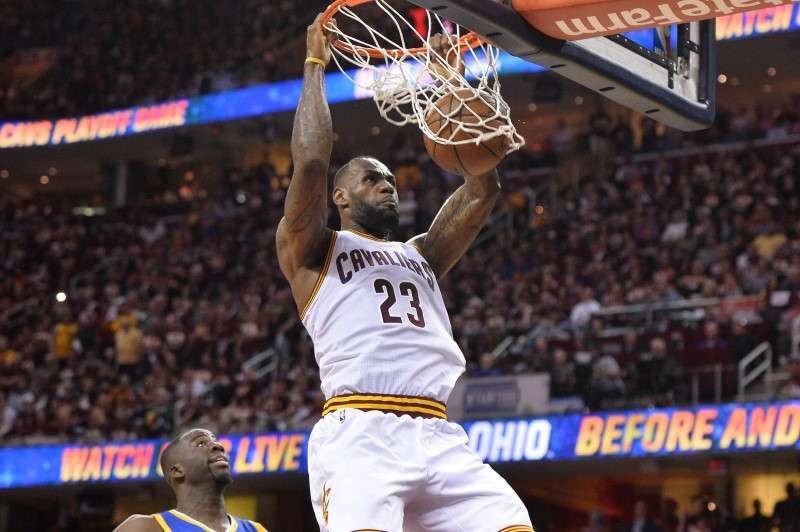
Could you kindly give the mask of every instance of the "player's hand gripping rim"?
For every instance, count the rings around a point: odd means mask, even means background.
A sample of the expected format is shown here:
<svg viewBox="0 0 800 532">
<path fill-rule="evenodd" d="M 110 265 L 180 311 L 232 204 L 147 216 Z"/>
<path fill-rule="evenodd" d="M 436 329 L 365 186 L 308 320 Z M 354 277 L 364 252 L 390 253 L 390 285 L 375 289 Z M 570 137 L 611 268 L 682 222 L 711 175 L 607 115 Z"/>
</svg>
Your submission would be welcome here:
<svg viewBox="0 0 800 532">
<path fill-rule="evenodd" d="M 323 15 L 319 14 L 311 25 L 307 29 L 307 52 L 306 56 L 307 60 L 312 58 L 320 60 L 327 66 L 331 58 L 331 47 L 337 38 L 336 27 L 336 22 L 333 18 L 328 21 L 328 26 L 334 29 L 328 29 L 322 26 L 322 19 Z"/>
</svg>

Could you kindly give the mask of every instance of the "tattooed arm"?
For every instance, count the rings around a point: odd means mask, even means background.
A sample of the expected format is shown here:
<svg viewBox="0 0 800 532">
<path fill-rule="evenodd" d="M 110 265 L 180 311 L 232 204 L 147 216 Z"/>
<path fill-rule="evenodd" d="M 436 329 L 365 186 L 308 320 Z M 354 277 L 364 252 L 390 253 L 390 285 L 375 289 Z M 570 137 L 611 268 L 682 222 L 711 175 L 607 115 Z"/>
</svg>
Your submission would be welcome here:
<svg viewBox="0 0 800 532">
<path fill-rule="evenodd" d="M 331 154 L 333 137 L 331 117 L 325 93 L 323 65 L 316 62 L 306 62 L 301 98 L 295 115 L 291 143 L 291 150 L 294 170 L 284 203 L 284 215 L 279 224 L 276 235 L 279 264 L 283 273 L 290 282 L 298 307 L 302 308 L 311 291 L 323 259 L 330 237 L 330 231 L 326 228 L 327 214 L 327 174 Z M 329 37 L 324 34 L 320 15 L 308 29 L 307 44 L 307 56 L 321 60 L 326 64 L 330 60 Z"/>
<path fill-rule="evenodd" d="M 413 238 L 408 242 L 418 248 L 429 264 L 438 278 L 443 278 L 467 250 L 485 223 L 493 208 L 500 191 L 499 177 L 495 169 L 486 174 L 478 176 L 465 175 L 465 183 L 449 197 L 435 218 L 427 232 Z M 431 45 L 437 55 L 430 66 L 442 78 L 449 79 L 451 70 L 458 70 L 463 77 L 465 70 L 465 65 L 462 56 L 455 47 L 453 38 L 438 34 L 431 37 Z"/>
<path fill-rule="evenodd" d="M 411 239 L 409 243 L 417 247 L 433 269 L 438 279 L 442 278 L 465 253 L 487 220 L 495 204 L 500 191 L 499 176 L 495 170 L 481 176 L 465 176 L 465 183 L 448 198 L 433 221 L 428 231 Z"/>
</svg>

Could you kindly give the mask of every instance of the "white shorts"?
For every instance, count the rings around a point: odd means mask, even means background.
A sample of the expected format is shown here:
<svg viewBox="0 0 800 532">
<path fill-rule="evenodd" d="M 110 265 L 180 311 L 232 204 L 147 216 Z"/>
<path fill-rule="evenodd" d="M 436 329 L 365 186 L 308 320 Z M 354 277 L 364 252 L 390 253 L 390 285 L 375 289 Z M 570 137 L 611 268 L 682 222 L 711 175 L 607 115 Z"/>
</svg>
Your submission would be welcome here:
<svg viewBox="0 0 800 532">
<path fill-rule="evenodd" d="M 468 447 L 466 434 L 460 425 L 441 419 L 413 418 L 409 416 L 348 408 L 329 413 L 315 425 L 308 443 L 308 463 L 311 499 L 321 532 L 379 531 L 384 532 L 532 532 L 531 523 L 525 506 L 506 481 L 487 465 Z"/>
</svg>

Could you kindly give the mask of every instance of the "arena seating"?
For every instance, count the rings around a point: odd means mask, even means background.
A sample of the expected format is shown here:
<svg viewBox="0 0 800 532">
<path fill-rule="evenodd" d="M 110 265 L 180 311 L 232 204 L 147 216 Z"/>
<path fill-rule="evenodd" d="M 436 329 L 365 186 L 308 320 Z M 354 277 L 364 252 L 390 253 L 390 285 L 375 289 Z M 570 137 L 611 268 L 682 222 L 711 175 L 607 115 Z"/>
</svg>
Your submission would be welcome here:
<svg viewBox="0 0 800 532">
<path fill-rule="evenodd" d="M 282 46 L 304 46 L 304 39 L 296 39 L 325 3 L 319 0 L 296 2 L 288 0 L 269 2 L 253 0 L 226 2 L 175 0 L 164 1 L 150 0 L 131 3 L 74 1 L 65 9 L 52 9 L 52 5 L 41 0 L 26 2 L 14 0 L 0 5 L 0 59 L 10 64 L 24 64 L 26 68 L 11 70 L 16 74 L 0 81 L 0 120 L 52 118 L 95 112 L 211 92 L 299 75 L 301 67 L 280 60 Z"/>
<path fill-rule="evenodd" d="M 777 352 L 787 354 L 785 321 L 797 312 L 800 278 L 800 148 L 796 107 L 786 104 L 771 122 L 738 120 L 721 138 L 762 136 L 759 146 L 730 143 L 694 150 L 691 139 L 654 138 L 659 149 L 677 145 L 678 151 L 631 156 L 624 147 L 614 147 L 607 174 L 588 175 L 537 196 L 525 174 L 532 152 L 519 153 L 506 162 L 504 196 L 496 215 L 504 220 L 441 282 L 456 337 L 465 353 L 470 375 L 541 371 L 551 373 L 554 397 L 579 395 L 591 409 L 623 404 L 678 403 L 691 400 L 685 376 L 710 361 L 734 364 L 760 340 L 772 341 Z M 275 258 L 274 229 L 281 214 L 283 188 L 274 186 L 275 170 L 266 165 L 229 171 L 222 195 L 190 201 L 157 201 L 95 217 L 76 216 L 35 202 L 0 202 L 0 441 L 4 444 L 155 437 L 191 423 L 231 432 L 309 427 L 317 418 L 322 400 L 312 351 Z M 459 179 L 439 171 L 411 142 L 401 143 L 392 162 L 401 190 L 401 238 L 424 230 Z M 710 297 L 725 301 L 750 295 L 740 313 L 719 304 L 696 320 L 660 320 L 627 328 L 615 337 L 616 317 L 593 315 L 598 309 Z M 270 348 L 270 371 L 263 374 L 243 363 Z M 590 128 L 583 135 L 612 141 L 611 131 Z M 508 337 L 518 340 L 498 357 L 489 353 Z M 798 379 L 792 378 L 783 393 L 796 395 Z M 724 394 L 735 393 L 735 383 L 726 382 Z M 338 154 L 332 172 L 347 156 Z"/>
</svg>

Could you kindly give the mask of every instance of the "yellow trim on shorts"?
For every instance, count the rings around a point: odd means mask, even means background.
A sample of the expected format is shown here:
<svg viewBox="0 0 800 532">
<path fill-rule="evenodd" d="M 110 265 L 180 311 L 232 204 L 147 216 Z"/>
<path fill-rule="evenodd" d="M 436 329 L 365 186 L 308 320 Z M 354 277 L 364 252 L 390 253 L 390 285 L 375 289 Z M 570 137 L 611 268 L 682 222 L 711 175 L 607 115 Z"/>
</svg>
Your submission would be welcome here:
<svg viewBox="0 0 800 532">
<path fill-rule="evenodd" d="M 347 229 L 346 231 L 350 232 L 362 237 L 375 241 L 380 242 L 388 243 L 391 241 L 381 238 L 377 237 L 361 231 L 353 229 Z"/>
<path fill-rule="evenodd" d="M 429 409 L 410 406 L 406 407 L 393 405 L 388 405 L 377 403 L 352 403 L 354 404 L 335 405 L 328 409 L 324 410 L 322 415 L 324 416 L 331 412 L 347 408 L 353 408 L 363 410 L 379 410 L 387 412 L 408 413 L 415 413 L 428 415 L 442 419 L 447 419 L 447 415 L 438 411 Z"/>
<path fill-rule="evenodd" d="M 322 415 L 324 416 L 331 412 L 346 408 L 354 408 L 364 410 L 379 410 L 387 412 L 406 413 L 415 413 L 443 419 L 447 419 L 446 406 L 438 401 L 422 397 L 417 397 L 371 394 L 352 394 L 333 397 L 324 403 Z"/>
<path fill-rule="evenodd" d="M 169 527 L 161 515 L 157 514 L 154 514 L 150 516 L 153 517 L 156 522 L 157 522 L 164 532 L 172 532 L 171 528 Z"/>
<path fill-rule="evenodd" d="M 258 532 L 268 532 L 268 531 L 264 526 L 259 523 L 254 521 L 250 521 L 250 522 L 256 530 Z"/>
<path fill-rule="evenodd" d="M 442 411 L 443 413 L 446 409 L 446 405 L 439 401 L 423 397 L 375 394 L 351 394 L 347 395 L 342 395 L 333 397 L 325 402 L 325 408 L 331 405 L 355 401 L 364 402 L 372 402 L 370 401 L 397 403 L 409 403 L 425 405 Z"/>
<path fill-rule="evenodd" d="M 300 313 L 300 319 L 303 320 L 308 310 L 319 290 L 323 282 L 327 272 L 337 236 L 337 232 L 333 231 L 331 233 L 331 237 L 325 259 L 313 289 L 306 303 Z"/>
<path fill-rule="evenodd" d="M 514 526 L 507 527 L 500 530 L 499 532 L 534 532 L 534 529 L 532 527 L 525 525 L 512 525 Z"/>
</svg>

